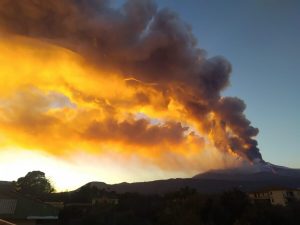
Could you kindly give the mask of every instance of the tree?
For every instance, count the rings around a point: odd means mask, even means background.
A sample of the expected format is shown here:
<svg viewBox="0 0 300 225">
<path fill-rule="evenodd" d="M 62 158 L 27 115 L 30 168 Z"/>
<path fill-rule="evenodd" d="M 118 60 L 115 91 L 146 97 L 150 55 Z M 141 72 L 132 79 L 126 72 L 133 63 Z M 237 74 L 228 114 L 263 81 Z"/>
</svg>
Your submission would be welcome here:
<svg viewBox="0 0 300 225">
<path fill-rule="evenodd" d="M 232 189 L 234 190 L 227 191 L 221 194 L 220 199 L 219 205 L 220 207 L 217 218 L 218 222 L 217 224 L 221 224 L 224 225 L 228 224 L 232 224 L 240 218 L 250 205 L 250 201 L 246 193 L 243 192 L 237 189 Z"/>
<path fill-rule="evenodd" d="M 25 177 L 18 178 L 18 180 L 14 183 L 17 191 L 30 195 L 40 197 L 46 194 L 48 194 L 54 192 L 54 189 L 49 180 L 45 177 L 45 173 L 40 171 L 31 171 L 33 172 L 28 172 Z"/>
</svg>

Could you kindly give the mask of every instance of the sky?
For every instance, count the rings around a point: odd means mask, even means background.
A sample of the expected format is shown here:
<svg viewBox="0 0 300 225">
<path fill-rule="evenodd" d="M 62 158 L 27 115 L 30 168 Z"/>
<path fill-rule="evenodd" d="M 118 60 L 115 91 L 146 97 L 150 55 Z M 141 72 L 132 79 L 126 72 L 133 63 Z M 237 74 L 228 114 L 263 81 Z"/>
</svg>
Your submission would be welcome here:
<svg viewBox="0 0 300 225">
<path fill-rule="evenodd" d="M 114 1 L 114 10 L 103 3 L 98 5 L 93 1 L 65 4 L 60 2 L 44 1 L 40 5 L 0 0 L 0 74 L 2 82 L 0 93 L 0 180 L 14 180 L 32 170 L 43 170 L 58 190 L 73 189 L 94 180 L 110 183 L 143 181 L 176 177 L 189 177 L 209 169 L 226 168 L 264 161 L 290 167 L 300 167 L 299 154 L 300 122 L 299 118 L 300 104 L 298 97 L 300 55 L 300 5 L 299 1 L 256 0 L 252 1 L 195 1 L 163 0 L 157 1 L 157 7 L 150 1 L 132 1 L 119 11 L 125 1 Z"/>
</svg>

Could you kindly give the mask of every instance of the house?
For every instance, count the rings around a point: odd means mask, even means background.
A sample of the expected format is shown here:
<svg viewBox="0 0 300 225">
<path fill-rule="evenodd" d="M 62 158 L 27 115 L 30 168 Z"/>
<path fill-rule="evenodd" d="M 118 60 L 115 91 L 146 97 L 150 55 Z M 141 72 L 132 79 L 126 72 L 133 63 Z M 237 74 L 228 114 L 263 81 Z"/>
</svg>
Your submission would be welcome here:
<svg viewBox="0 0 300 225">
<path fill-rule="evenodd" d="M 296 201 L 300 201 L 300 190 L 285 189 L 277 188 L 272 188 L 274 189 L 262 190 L 264 191 L 253 192 L 248 194 L 250 198 L 253 202 L 260 203 L 269 203 L 273 205 L 278 205 L 285 206 L 290 202 Z"/>
<path fill-rule="evenodd" d="M 118 198 L 114 198 L 105 196 L 101 197 L 95 198 L 92 199 L 92 205 L 99 204 L 106 204 L 115 205 L 119 204 L 119 200 Z"/>
<path fill-rule="evenodd" d="M 13 224 L 22 225 L 37 225 L 41 224 L 54 225 L 58 224 L 58 219 L 59 209 L 56 208 L 48 204 L 42 202 L 22 195 L 9 189 L 5 188 L 0 188 L 0 218 L 3 222 L 1 224 L 9 224 L 9 223 Z"/>
</svg>

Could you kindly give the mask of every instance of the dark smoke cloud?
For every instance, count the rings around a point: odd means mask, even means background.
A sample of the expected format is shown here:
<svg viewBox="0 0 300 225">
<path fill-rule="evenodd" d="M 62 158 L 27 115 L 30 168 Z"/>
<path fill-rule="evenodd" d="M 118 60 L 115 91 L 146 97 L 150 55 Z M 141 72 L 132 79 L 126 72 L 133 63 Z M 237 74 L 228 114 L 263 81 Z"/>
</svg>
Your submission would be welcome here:
<svg viewBox="0 0 300 225">
<path fill-rule="evenodd" d="M 254 137 L 258 134 L 259 130 L 251 126 L 251 122 L 245 117 L 244 111 L 246 108 L 246 104 L 241 99 L 234 97 L 223 97 L 218 103 L 217 110 L 221 116 L 221 118 L 233 131 L 238 137 L 230 137 L 230 143 L 234 150 L 246 149 L 245 153 L 247 157 L 253 159 L 257 158 L 261 159 L 262 158 L 257 147 L 257 142 L 251 138 Z M 247 147 L 243 147 L 244 144 Z"/>
<path fill-rule="evenodd" d="M 162 125 L 152 125 L 149 121 L 145 119 L 141 119 L 129 121 L 118 122 L 109 118 L 108 120 L 99 122 L 94 121 L 83 134 L 84 137 L 97 141 L 98 140 L 104 141 L 115 140 L 126 143 L 130 143 L 134 145 L 149 146 L 153 146 L 161 144 L 165 142 L 172 144 L 180 144 L 185 138 L 185 132 L 189 129 L 183 126 L 179 123 L 167 122 Z"/>
<path fill-rule="evenodd" d="M 200 49 L 189 25 L 182 21 L 178 15 L 168 9 L 158 9 L 153 0 L 129 0 L 119 9 L 112 8 L 109 1 L 103 0 L 0 0 L 0 29 L 18 34 L 43 39 L 57 43 L 86 55 L 98 65 L 104 67 L 116 68 L 126 74 L 131 74 L 137 79 L 147 82 L 151 82 L 159 84 L 156 88 L 168 95 L 175 96 L 185 107 L 189 114 L 206 126 L 207 131 L 212 128 L 207 121 L 207 117 L 210 112 L 215 112 L 221 119 L 223 124 L 232 130 L 233 135 L 227 135 L 227 144 L 231 145 L 232 149 L 242 156 L 246 156 L 250 160 L 261 159 L 257 144 L 253 138 L 258 134 L 258 130 L 250 125 L 250 121 L 245 118 L 244 111 L 246 106 L 243 101 L 237 98 L 222 98 L 220 92 L 229 85 L 230 63 L 222 57 L 207 58 L 204 50 Z M 141 101 L 148 102 L 147 96 L 142 94 L 137 96 Z M 95 133 L 104 133 L 95 126 L 90 128 Z M 131 126 L 127 124 L 126 128 L 130 130 Z M 117 128 L 123 129 L 124 124 Z"/>
</svg>

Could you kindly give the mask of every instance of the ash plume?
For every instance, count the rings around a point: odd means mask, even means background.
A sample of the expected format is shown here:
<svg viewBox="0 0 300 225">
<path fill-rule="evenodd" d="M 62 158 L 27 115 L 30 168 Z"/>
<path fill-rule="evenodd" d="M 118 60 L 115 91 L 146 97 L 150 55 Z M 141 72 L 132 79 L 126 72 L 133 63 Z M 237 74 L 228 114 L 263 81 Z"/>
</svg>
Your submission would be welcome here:
<svg viewBox="0 0 300 225">
<path fill-rule="evenodd" d="M 259 129 L 252 127 L 244 112 L 246 105 L 241 99 L 229 97 L 222 97 L 221 92 L 228 86 L 231 69 L 230 63 L 224 58 L 219 56 L 211 58 L 207 58 L 205 50 L 199 48 L 195 37 L 190 26 L 183 21 L 176 13 L 166 8 L 159 9 L 153 0 L 128 0 L 119 8 L 115 8 L 110 5 L 110 1 L 100 0 L 0 0 L 0 31 L 44 40 L 70 49 L 83 55 L 88 61 L 101 68 L 119 71 L 125 78 L 131 77 L 145 83 L 157 84 L 150 87 L 164 96 L 166 103 L 160 107 L 167 107 L 172 98 L 183 105 L 185 115 L 194 119 L 199 125 L 200 133 L 206 135 L 218 133 L 217 137 L 212 138 L 216 147 L 225 152 L 232 151 L 241 157 L 251 161 L 262 160 L 255 138 Z M 180 125 L 171 123 L 167 128 L 162 129 L 161 133 L 166 133 L 170 139 L 181 138 L 184 128 Z M 104 136 L 105 130 L 96 123 L 86 131 L 92 138 L 99 133 Z M 114 125 L 115 129 L 133 127 L 129 124 L 124 123 L 120 125 Z M 179 130 L 175 136 L 168 131 L 172 128 Z M 145 102 L 149 101 L 145 93 L 139 93 Z M 123 130 L 114 134 L 120 136 L 127 131 Z M 141 120 L 141 127 L 148 126 L 145 121 Z M 161 139 L 157 138 L 156 142 Z"/>
</svg>

